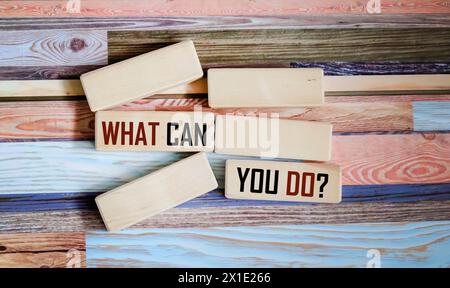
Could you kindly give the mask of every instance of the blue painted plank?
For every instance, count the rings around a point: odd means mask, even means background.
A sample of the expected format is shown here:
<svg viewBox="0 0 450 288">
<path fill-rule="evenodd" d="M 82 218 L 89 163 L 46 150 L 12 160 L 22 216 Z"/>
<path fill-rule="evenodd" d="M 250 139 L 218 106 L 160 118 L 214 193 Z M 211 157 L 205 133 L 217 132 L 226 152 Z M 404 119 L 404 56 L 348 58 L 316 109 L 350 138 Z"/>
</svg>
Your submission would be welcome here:
<svg viewBox="0 0 450 288">
<path fill-rule="evenodd" d="M 387 61 L 385 62 L 292 62 L 290 67 L 297 68 L 322 68 L 325 75 L 335 76 L 356 75 L 391 75 L 414 74 L 450 74 L 450 63 L 446 62 L 441 62 L 431 63 L 426 62 L 418 63 L 407 63 L 396 61 Z"/>
<path fill-rule="evenodd" d="M 416 102 L 413 102 L 413 115 L 414 131 L 450 131 L 450 102 L 446 101 L 436 101 L 432 102 L 424 101 L 420 101 Z"/>
<path fill-rule="evenodd" d="M 400 203 L 422 201 L 427 201 L 450 200 L 450 183 L 444 183 L 442 184 L 416 184 L 406 185 L 402 184 L 392 185 L 343 186 L 343 198 L 342 203 Z M 94 199 L 101 192 L 85 193 L 39 193 L 17 194 L 0 195 L 0 212 L 30 212 L 64 210 L 97 210 Z M 223 190 L 219 189 L 177 206 L 180 208 L 228 207 L 279 205 L 310 205 L 313 203 L 304 203 L 268 201 L 227 199 L 224 196 Z"/>
<path fill-rule="evenodd" d="M 88 267 L 210 267 L 365 267 L 370 261 L 383 267 L 450 267 L 450 221 L 432 222 L 361 224 L 268 226 L 252 227 L 188 228 L 146 229 L 128 230 L 118 233 L 88 232 L 86 238 L 86 255 Z"/>
</svg>

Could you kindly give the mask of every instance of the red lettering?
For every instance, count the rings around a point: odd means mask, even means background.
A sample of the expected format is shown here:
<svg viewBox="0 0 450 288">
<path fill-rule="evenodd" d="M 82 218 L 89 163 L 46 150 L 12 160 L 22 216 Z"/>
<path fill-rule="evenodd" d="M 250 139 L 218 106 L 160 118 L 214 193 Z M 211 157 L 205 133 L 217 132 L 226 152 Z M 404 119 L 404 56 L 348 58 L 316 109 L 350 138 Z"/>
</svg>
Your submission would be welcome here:
<svg viewBox="0 0 450 288">
<path fill-rule="evenodd" d="M 286 195 L 294 196 L 298 194 L 299 190 L 299 181 L 300 175 L 298 172 L 292 171 L 288 171 L 287 180 Z M 295 190 L 293 191 L 291 191 L 291 180 L 292 176 L 295 176 Z"/>
<path fill-rule="evenodd" d="M 112 122 L 108 122 L 108 127 L 106 127 L 106 125 L 105 121 L 102 121 L 102 126 L 104 141 L 105 145 L 108 145 L 111 138 L 112 145 L 115 145 L 117 141 L 119 126 L 119 122 L 115 122 L 114 127 Z"/>
<path fill-rule="evenodd" d="M 135 141 L 135 145 L 139 145 L 139 142 L 143 142 L 143 145 L 147 145 L 147 141 L 145 132 L 144 125 L 142 122 L 139 122 L 137 130 L 136 140 Z"/>
<path fill-rule="evenodd" d="M 125 127 L 125 122 L 121 122 L 121 145 L 125 145 L 125 137 L 128 136 L 129 138 L 129 145 L 133 145 L 133 122 L 129 122 L 129 130 L 126 130 Z"/>
<path fill-rule="evenodd" d="M 301 196 L 308 197 L 313 197 L 314 193 L 314 190 L 315 174 L 313 173 L 304 172 L 302 176 L 302 183 Z M 308 193 L 306 193 L 306 178 L 309 177 L 310 177 L 310 189 Z"/>
<path fill-rule="evenodd" d="M 152 144 L 151 144 L 152 146 L 156 145 L 156 126 L 158 126 L 161 124 L 158 122 L 148 122 L 148 125 L 151 126 L 152 132 Z"/>
</svg>

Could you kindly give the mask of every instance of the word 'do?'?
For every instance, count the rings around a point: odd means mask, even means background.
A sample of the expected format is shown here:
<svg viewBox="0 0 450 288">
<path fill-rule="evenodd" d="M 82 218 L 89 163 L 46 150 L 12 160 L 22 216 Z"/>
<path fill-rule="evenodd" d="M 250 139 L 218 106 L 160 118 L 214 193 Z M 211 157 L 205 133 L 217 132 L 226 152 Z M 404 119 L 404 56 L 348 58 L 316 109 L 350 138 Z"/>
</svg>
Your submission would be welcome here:
<svg viewBox="0 0 450 288">
<path fill-rule="evenodd" d="M 213 151 L 214 147 L 214 113 L 188 112 L 163 112 L 141 111 L 100 111 L 96 113 L 96 132 L 95 134 L 97 150 L 107 151 L 112 150 L 119 151 L 178 151 L 182 152 L 195 151 Z"/>
<path fill-rule="evenodd" d="M 239 199 L 272 200 L 279 201 L 307 202 L 328 203 L 339 203 L 341 200 L 341 174 L 340 167 L 332 164 L 304 163 L 250 160 L 226 160 L 225 193 L 226 198 Z"/>
</svg>

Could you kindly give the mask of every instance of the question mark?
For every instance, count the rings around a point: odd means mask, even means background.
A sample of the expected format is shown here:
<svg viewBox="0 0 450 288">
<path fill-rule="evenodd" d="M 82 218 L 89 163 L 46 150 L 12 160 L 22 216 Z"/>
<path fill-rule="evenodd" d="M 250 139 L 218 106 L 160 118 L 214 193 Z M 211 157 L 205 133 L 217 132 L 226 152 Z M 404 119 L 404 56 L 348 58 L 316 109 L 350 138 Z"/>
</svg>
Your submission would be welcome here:
<svg viewBox="0 0 450 288">
<path fill-rule="evenodd" d="M 320 173 L 318 174 L 317 175 L 317 181 L 319 181 L 322 179 L 320 178 L 325 178 L 323 182 L 320 186 L 319 190 L 320 190 L 319 198 L 323 198 L 323 191 L 325 187 L 328 182 L 328 174 Z"/>
</svg>

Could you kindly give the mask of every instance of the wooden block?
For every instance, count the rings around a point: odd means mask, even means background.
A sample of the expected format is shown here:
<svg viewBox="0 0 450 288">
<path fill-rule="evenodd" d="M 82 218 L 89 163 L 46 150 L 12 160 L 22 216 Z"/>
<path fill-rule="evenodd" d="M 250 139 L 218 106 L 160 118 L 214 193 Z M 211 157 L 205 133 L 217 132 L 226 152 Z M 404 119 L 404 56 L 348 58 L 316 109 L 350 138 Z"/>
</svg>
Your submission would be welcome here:
<svg viewBox="0 0 450 288">
<path fill-rule="evenodd" d="M 95 118 L 95 131 L 96 149 L 102 151 L 176 151 L 180 152 L 199 151 L 214 151 L 214 113 L 188 112 L 122 111 L 97 111 Z"/>
<path fill-rule="evenodd" d="M 248 160 L 226 160 L 225 183 L 225 197 L 233 199 L 246 199 L 267 200 L 301 202 L 336 203 L 341 202 L 341 170 L 339 166 L 331 164 L 315 163 L 304 163 L 269 161 Z"/>
<path fill-rule="evenodd" d="M 106 227 L 110 231 L 115 231 L 123 229 L 137 223 L 163 211 L 169 209 L 217 188 L 218 184 L 204 152 L 200 152 L 157 171 L 126 184 L 101 195 L 97 196 L 95 200 Z"/>
<path fill-rule="evenodd" d="M 291 107 L 314 106 L 324 104 L 323 74 L 323 69 L 271 68 L 218 68 L 218 69 L 208 69 L 208 98 L 209 106 L 214 108 L 247 107 Z"/>
<path fill-rule="evenodd" d="M 192 41 L 185 41 L 117 63 L 81 75 L 81 81 L 89 104 L 92 111 L 97 111 L 149 96 L 166 89 L 191 82 L 202 77 L 203 73 L 194 45 Z"/>
<path fill-rule="evenodd" d="M 274 118 L 237 116 L 227 115 L 218 115 L 216 118 L 215 153 L 238 155 L 281 158 L 301 159 L 310 160 L 327 161 L 331 159 L 331 147 L 332 125 L 328 123 L 305 121 L 289 120 Z"/>
</svg>

